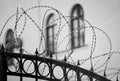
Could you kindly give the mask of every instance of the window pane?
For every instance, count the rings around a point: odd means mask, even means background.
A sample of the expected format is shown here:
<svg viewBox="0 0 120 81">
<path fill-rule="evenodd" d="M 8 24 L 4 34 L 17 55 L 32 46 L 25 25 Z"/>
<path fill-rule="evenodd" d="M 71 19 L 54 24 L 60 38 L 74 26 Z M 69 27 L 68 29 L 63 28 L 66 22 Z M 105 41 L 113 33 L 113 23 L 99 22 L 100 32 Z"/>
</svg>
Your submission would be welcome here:
<svg viewBox="0 0 120 81">
<path fill-rule="evenodd" d="M 52 28 L 49 28 L 49 37 L 53 35 Z"/>
<path fill-rule="evenodd" d="M 84 29 L 84 25 L 85 27 L 84 22 L 82 19 L 81 19 L 79 19 L 79 22 L 80 28 Z"/>
<path fill-rule="evenodd" d="M 79 43 L 78 38 L 75 38 L 74 41 L 74 47 L 78 47 L 79 45 Z"/>
<path fill-rule="evenodd" d="M 75 33 L 74 31 L 74 38 L 78 38 L 78 29 Z"/>
<path fill-rule="evenodd" d="M 85 42 L 85 36 L 84 38 L 85 35 L 84 34 L 86 33 L 82 32 L 81 31 L 80 43 L 81 46 L 84 46 Z"/>
<path fill-rule="evenodd" d="M 49 41 L 53 41 L 54 40 L 53 37 L 49 37 Z"/>
<path fill-rule="evenodd" d="M 49 51 L 52 53 L 54 53 L 54 49 L 53 45 L 50 45 L 49 47 Z"/>
<path fill-rule="evenodd" d="M 79 20 L 75 19 L 73 25 L 73 29 L 76 30 L 78 29 L 78 21 Z"/>
<path fill-rule="evenodd" d="M 84 38 L 85 31 L 84 24 L 83 20 L 81 18 L 79 22 L 80 22 L 80 24 L 81 30 L 79 30 L 80 34 L 80 46 L 83 46 L 85 41 Z"/>
</svg>

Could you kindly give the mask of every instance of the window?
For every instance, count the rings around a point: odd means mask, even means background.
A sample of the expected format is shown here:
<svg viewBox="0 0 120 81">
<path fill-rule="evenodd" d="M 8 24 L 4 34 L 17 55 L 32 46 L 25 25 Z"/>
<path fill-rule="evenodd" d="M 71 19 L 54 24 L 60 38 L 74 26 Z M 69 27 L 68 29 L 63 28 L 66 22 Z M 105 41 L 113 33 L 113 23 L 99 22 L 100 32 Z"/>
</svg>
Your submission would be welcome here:
<svg viewBox="0 0 120 81">
<path fill-rule="evenodd" d="M 12 53 L 14 52 L 14 48 L 15 40 L 14 33 L 12 29 L 8 29 L 6 33 L 5 41 L 6 51 Z"/>
<path fill-rule="evenodd" d="M 22 47 L 23 44 L 21 39 L 19 38 L 17 38 L 15 39 L 13 30 L 12 29 L 8 29 L 6 33 L 5 42 L 6 51 L 10 53 L 14 53 L 14 49 L 16 49 Z M 7 62 L 8 66 L 15 65 L 14 59 L 13 58 L 11 59 L 10 60 L 8 56 L 7 58 L 8 62 L 7 60 L 8 64 Z M 8 59 L 9 59 L 9 60 L 8 61 Z"/>
<path fill-rule="evenodd" d="M 71 11 L 71 20 L 70 18 L 71 22 L 71 29 L 70 27 L 71 31 L 71 47 L 72 49 L 84 46 L 85 44 L 85 33 L 84 22 L 83 18 L 84 20 L 84 12 L 82 6 L 79 4 L 75 4 L 77 5 L 74 5 Z"/>
<path fill-rule="evenodd" d="M 54 42 L 54 35 L 55 35 L 55 31 L 54 30 L 55 30 L 55 24 L 52 23 L 54 18 L 54 14 L 52 13 L 48 15 L 46 25 L 47 28 L 46 28 L 46 40 L 47 40 L 47 46 L 46 46 L 46 49 L 47 49 L 47 55 L 53 54 L 55 52 L 55 42 Z M 51 23 L 52 23 L 52 24 Z"/>
</svg>

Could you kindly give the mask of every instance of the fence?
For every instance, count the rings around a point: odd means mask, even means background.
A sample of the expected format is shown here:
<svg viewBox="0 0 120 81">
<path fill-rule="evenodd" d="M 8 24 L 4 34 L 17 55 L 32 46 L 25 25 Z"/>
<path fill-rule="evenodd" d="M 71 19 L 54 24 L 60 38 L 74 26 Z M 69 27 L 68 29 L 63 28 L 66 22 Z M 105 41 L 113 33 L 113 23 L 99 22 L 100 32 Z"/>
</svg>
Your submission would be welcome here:
<svg viewBox="0 0 120 81">
<path fill-rule="evenodd" d="M 18 76 L 20 79 L 20 81 L 23 81 L 23 77 L 33 78 L 36 80 L 34 81 L 38 81 L 39 79 L 51 81 L 82 81 L 85 78 L 83 77 L 87 77 L 86 80 L 89 81 L 111 81 L 106 78 L 96 74 L 97 73 L 95 73 L 91 71 L 86 70 L 77 66 L 69 64 L 68 62 L 67 64 L 65 58 L 64 61 L 58 61 L 51 58 L 38 57 L 37 53 L 36 51 L 36 55 L 30 55 L 24 54 L 23 55 L 22 50 L 21 48 L 20 53 L 9 53 L 5 52 L 5 48 L 2 46 L 0 50 L 0 81 L 7 81 L 7 77 L 8 75 L 11 76 Z M 8 68 L 7 63 L 8 60 L 5 59 L 8 57 L 9 57 L 9 59 L 13 58 L 17 61 L 18 65 L 18 66 L 15 71 L 12 71 Z M 29 61 L 33 64 L 33 70 L 29 72 L 26 70 L 25 69 L 25 62 L 26 62 Z M 60 70 L 61 70 L 62 73 L 61 76 L 56 76 L 56 68 Z M 44 65 L 43 69 L 44 70 L 40 71 L 40 67 L 43 67 L 40 65 Z M 70 78 L 69 74 L 71 73 L 73 75 L 74 73 L 74 76 Z M 46 73 L 43 73 L 45 69 L 46 67 L 47 69 Z M 74 77 L 74 80 L 73 79 Z"/>
</svg>

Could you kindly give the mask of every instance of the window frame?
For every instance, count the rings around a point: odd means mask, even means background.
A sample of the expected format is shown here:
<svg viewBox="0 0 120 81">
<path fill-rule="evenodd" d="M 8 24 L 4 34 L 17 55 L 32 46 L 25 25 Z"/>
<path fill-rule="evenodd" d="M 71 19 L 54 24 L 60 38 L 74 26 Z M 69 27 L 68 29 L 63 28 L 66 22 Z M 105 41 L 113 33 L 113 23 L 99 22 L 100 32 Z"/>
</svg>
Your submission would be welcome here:
<svg viewBox="0 0 120 81">
<path fill-rule="evenodd" d="M 83 19 L 84 19 L 84 12 L 82 6 L 80 4 L 75 4 L 73 7 L 71 11 L 71 14 L 70 15 L 71 15 L 70 23 L 71 22 L 71 27 L 70 27 L 70 30 L 71 30 L 71 49 L 75 49 L 75 48 L 78 48 L 81 47 L 85 45 L 85 28 L 84 29 L 80 29 L 83 28 L 83 26 L 81 27 L 81 25 L 80 25 L 81 23 L 80 23 L 80 20 L 82 20 L 84 25 L 84 20 Z M 77 27 L 75 27 L 75 25 L 74 22 L 77 22 L 77 24 L 76 23 Z M 77 43 L 78 45 L 77 46 L 75 40 L 79 41 Z M 84 32 L 81 32 L 81 30 L 84 30 Z M 81 39 L 83 44 L 81 44 Z M 77 37 L 75 35 L 78 34 Z M 74 15 L 76 15 L 75 17 Z M 78 31 L 76 32 L 76 30 Z M 75 29 L 76 28 L 76 29 Z M 77 29 L 78 29 L 78 30 Z M 82 35 L 81 35 L 82 34 Z"/>
<path fill-rule="evenodd" d="M 54 54 L 55 52 L 55 39 L 54 41 L 55 33 L 55 28 L 54 30 L 55 24 L 50 25 L 50 20 L 54 18 L 54 13 L 50 13 L 47 18 L 46 21 L 47 19 L 46 24 L 46 42 L 47 40 L 46 45 L 47 54 L 46 55 Z M 49 34 L 50 30 L 52 31 L 52 35 Z M 52 46 L 52 51 L 51 49 Z M 53 40 L 50 40 L 51 39 Z M 52 42 L 51 43 L 51 41 L 52 41 Z"/>
</svg>

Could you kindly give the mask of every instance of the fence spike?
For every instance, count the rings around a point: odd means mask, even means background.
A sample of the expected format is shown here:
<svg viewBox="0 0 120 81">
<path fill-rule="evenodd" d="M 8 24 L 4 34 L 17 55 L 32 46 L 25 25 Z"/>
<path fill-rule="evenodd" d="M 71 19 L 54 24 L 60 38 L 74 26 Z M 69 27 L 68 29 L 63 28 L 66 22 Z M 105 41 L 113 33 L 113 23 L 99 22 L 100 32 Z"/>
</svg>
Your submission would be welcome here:
<svg viewBox="0 0 120 81">
<path fill-rule="evenodd" d="M 77 64 L 79 67 L 80 63 L 79 60 L 78 60 Z"/>
<path fill-rule="evenodd" d="M 37 48 L 36 49 L 35 54 L 38 55 L 39 54 Z"/>
</svg>

